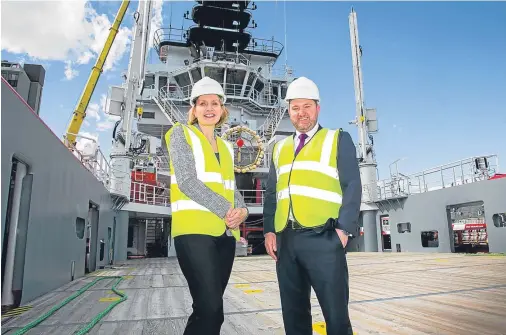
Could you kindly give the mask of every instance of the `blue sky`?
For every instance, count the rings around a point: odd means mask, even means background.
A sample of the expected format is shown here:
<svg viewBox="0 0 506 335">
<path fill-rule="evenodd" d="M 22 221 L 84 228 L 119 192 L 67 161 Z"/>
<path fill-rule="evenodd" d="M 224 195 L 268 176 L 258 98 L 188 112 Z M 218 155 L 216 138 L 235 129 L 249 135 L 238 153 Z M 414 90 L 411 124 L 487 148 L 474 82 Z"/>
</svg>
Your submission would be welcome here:
<svg viewBox="0 0 506 335">
<path fill-rule="evenodd" d="M 355 117 L 354 92 L 348 20 L 351 6 L 357 11 L 360 43 L 363 49 L 362 65 L 366 107 L 377 109 L 380 131 L 375 136 L 376 154 L 381 178 L 388 177 L 388 164 L 399 158 L 405 158 L 398 167 L 405 173 L 412 173 L 441 164 L 476 155 L 495 153 L 499 155 L 501 166 L 506 164 L 506 3 L 492 2 L 289 2 L 273 2 L 257 1 L 258 9 L 252 13 L 259 27 L 253 32 L 256 37 L 267 38 L 273 37 L 285 44 L 284 15 L 283 10 L 286 5 L 287 48 L 279 61 L 280 66 L 287 59 L 297 76 L 307 76 L 319 85 L 322 100 L 321 125 L 329 127 L 341 127 L 351 133 L 353 140 L 357 139 L 356 127 L 347 123 Z M 46 66 L 46 77 L 40 115 L 59 137 L 63 134 L 95 60 L 80 65 L 74 63 L 72 68 L 80 73 L 70 80 L 65 79 L 65 59 L 49 60 L 40 58 L 36 61 Z M 101 95 L 106 94 L 109 85 L 121 84 L 121 73 L 127 70 L 129 47 L 112 69 L 102 75 L 91 102 L 99 105 Z M 172 26 L 181 26 L 183 12 L 191 9 L 195 2 L 163 2 L 163 27 L 169 25 L 172 10 Z M 99 135 L 102 148 L 107 152 L 110 146 L 112 129 L 105 126 L 97 132 L 97 124 L 104 121 L 105 115 L 99 120 L 89 117 L 82 131 Z M 91 2 L 91 7 L 99 14 L 105 14 L 112 22 L 120 2 Z M 2 43 L 2 59 L 34 61 L 29 54 L 6 52 Z M 123 27 L 132 28 L 132 18 L 128 15 Z M 147 62 L 156 62 L 156 55 L 152 49 Z M 129 14 L 137 4 L 131 3 Z M 2 36 L 3 41 L 5 30 L 3 25 Z M 192 22 L 185 21 L 186 27 Z"/>
</svg>

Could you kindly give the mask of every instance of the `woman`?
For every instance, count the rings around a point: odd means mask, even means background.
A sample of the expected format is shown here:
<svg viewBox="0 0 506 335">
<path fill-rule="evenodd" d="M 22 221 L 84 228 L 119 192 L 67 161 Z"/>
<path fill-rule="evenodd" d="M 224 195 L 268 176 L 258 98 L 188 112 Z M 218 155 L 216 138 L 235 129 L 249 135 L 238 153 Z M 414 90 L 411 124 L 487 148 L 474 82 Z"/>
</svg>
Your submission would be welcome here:
<svg viewBox="0 0 506 335">
<path fill-rule="evenodd" d="M 239 225 L 247 218 L 248 212 L 243 199 L 235 187 L 233 146 L 215 135 L 215 128 L 222 125 L 228 116 L 228 112 L 224 105 L 226 98 L 220 83 L 208 77 L 204 77 L 193 86 L 191 97 L 188 125 L 177 124 L 168 131 L 165 137 L 169 153 L 172 174 L 171 183 L 172 234 L 180 267 L 187 281 L 193 301 L 193 312 L 188 320 L 184 334 L 201 334 L 219 335 L 224 318 L 223 309 L 223 295 L 229 280 L 235 256 L 236 240 L 240 239 Z"/>
</svg>

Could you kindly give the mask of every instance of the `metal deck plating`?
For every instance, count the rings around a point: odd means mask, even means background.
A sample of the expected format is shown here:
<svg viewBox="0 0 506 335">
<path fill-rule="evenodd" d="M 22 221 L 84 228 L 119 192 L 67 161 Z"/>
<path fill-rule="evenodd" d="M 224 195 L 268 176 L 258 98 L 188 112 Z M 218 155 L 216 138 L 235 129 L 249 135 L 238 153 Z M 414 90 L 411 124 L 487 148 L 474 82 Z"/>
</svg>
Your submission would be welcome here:
<svg viewBox="0 0 506 335">
<path fill-rule="evenodd" d="M 480 256 L 472 255 L 400 253 L 350 253 L 348 257 L 350 276 L 350 312 L 355 334 L 495 334 L 506 334 L 506 256 Z M 127 276 L 117 288 L 128 295 L 128 299 L 116 307 L 98 324 L 91 330 L 89 334 L 182 334 L 188 316 L 191 311 L 191 298 L 185 281 L 174 258 L 164 259 L 127 260 L 120 268 L 99 271 L 62 287 L 31 302 L 32 307 L 19 316 L 4 321 L 2 334 L 11 334 L 46 312 L 56 304 L 99 276 Z M 284 334 L 277 280 L 274 261 L 267 257 L 236 258 L 232 275 L 225 296 L 225 322 L 222 328 L 222 334 Z M 110 290 L 115 279 L 102 281 L 26 334 L 70 334 L 82 327 L 108 306 L 116 295 Z M 324 320 L 315 295 L 312 294 L 312 305 L 314 334 L 325 334 Z"/>
</svg>

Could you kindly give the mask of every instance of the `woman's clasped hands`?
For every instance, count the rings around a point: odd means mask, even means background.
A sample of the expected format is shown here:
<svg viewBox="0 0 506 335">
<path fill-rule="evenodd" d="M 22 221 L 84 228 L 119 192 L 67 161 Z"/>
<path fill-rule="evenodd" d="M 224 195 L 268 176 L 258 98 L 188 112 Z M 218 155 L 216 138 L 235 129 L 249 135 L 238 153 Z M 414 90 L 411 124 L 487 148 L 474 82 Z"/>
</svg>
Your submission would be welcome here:
<svg viewBox="0 0 506 335">
<path fill-rule="evenodd" d="M 225 219 L 226 225 L 231 229 L 235 229 L 246 219 L 247 213 L 247 209 L 245 208 L 230 208 L 227 213 Z"/>
</svg>

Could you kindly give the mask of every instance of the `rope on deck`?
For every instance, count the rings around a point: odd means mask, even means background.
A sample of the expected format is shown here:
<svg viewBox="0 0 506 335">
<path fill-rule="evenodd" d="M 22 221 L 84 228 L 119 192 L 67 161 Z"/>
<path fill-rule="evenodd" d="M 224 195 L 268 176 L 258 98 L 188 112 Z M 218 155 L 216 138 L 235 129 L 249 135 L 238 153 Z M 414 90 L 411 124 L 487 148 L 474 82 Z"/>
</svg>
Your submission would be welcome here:
<svg viewBox="0 0 506 335">
<path fill-rule="evenodd" d="M 121 297 L 119 300 L 110 305 L 103 311 L 96 316 L 84 327 L 74 333 L 76 335 L 82 335 L 87 333 L 104 317 L 117 305 L 124 301 L 128 299 L 127 295 L 117 290 L 116 291 L 116 286 L 125 278 L 122 276 L 102 276 L 104 277 L 99 277 L 92 282 L 86 285 L 69 297 L 64 300 L 59 304 L 41 316 L 37 319 L 31 322 L 24 327 L 18 330 L 14 335 L 20 335 L 24 334 L 41 323 L 52 315 L 57 311 L 79 296 L 85 292 L 101 280 L 118 278 L 118 279 L 112 287 L 113 292 Z"/>
</svg>

